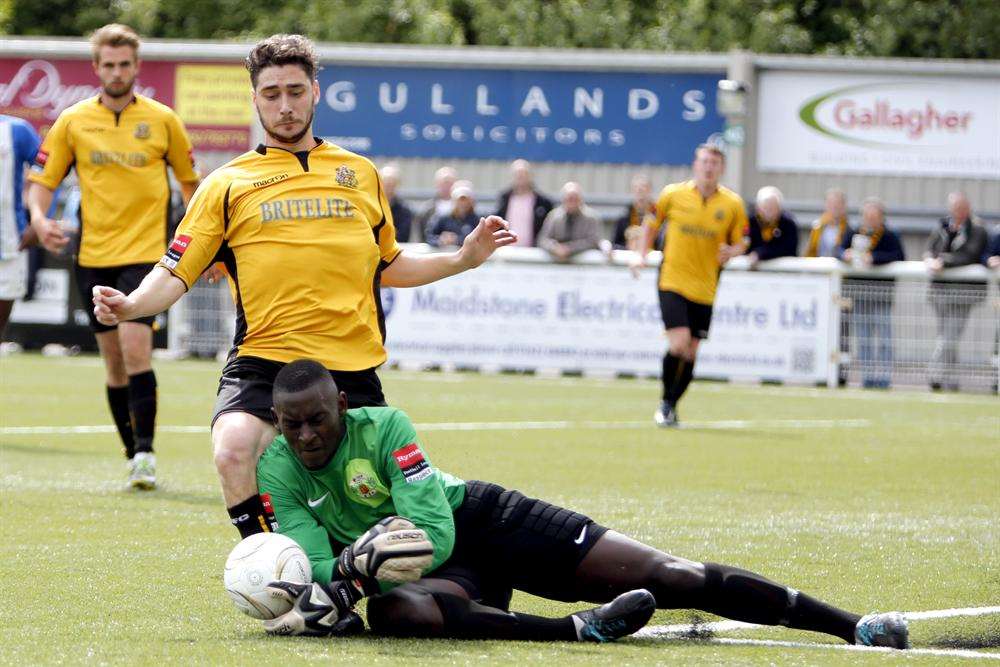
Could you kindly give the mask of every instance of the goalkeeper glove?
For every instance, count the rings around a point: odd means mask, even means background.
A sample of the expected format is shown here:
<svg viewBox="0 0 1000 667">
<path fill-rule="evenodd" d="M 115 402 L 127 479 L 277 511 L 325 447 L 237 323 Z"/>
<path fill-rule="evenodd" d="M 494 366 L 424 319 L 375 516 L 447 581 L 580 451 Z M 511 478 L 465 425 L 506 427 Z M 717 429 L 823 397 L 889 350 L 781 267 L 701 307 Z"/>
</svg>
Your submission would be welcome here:
<svg viewBox="0 0 1000 667">
<path fill-rule="evenodd" d="M 416 581 L 431 564 L 433 555 L 433 547 L 424 530 L 416 528 L 413 523 L 402 517 L 390 516 L 378 522 L 342 551 L 338 563 L 338 570 L 345 578 L 356 582 L 366 595 L 379 592 L 377 582 L 402 583 Z"/>
<path fill-rule="evenodd" d="M 351 609 L 360 596 L 356 596 L 354 588 L 345 582 L 332 582 L 329 589 L 318 583 L 302 584 L 275 580 L 267 585 L 267 589 L 275 598 L 282 598 L 292 604 L 292 609 L 277 618 L 263 622 L 266 633 L 274 635 L 333 636 L 348 636 L 358 634 L 364 630 L 364 621 Z"/>
</svg>

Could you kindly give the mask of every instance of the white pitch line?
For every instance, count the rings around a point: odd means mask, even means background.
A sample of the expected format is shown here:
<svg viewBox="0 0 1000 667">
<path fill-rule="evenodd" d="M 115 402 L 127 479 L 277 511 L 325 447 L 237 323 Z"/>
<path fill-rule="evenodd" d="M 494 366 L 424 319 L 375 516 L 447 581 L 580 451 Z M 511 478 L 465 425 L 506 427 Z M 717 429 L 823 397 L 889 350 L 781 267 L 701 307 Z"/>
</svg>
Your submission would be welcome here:
<svg viewBox="0 0 1000 667">
<path fill-rule="evenodd" d="M 895 653 L 895 649 L 876 647 L 770 640 L 741 639 L 733 638 L 701 638 L 693 635 L 697 633 L 712 633 L 751 629 L 774 629 L 781 626 L 768 626 L 729 620 L 698 624 L 682 624 L 651 626 L 639 630 L 633 637 L 672 640 L 697 640 L 711 643 L 790 647 L 801 648 L 820 648 L 842 650 L 875 651 Z M 903 615 L 909 620 L 921 620 L 992 615 L 1000 613 L 1000 606 L 989 606 L 985 607 L 959 608 L 904 612 Z M 916 654 L 1000 660 L 1000 653 L 982 652 L 964 649 L 947 649 L 918 648 L 906 650 L 903 655 Z"/>
<path fill-rule="evenodd" d="M 648 420 L 624 421 L 579 421 L 558 420 L 552 421 L 445 422 L 415 424 L 417 431 L 476 431 L 507 430 L 555 430 L 573 428 L 582 428 L 607 430 L 616 429 L 652 429 L 652 422 Z M 733 430 L 758 428 L 797 429 L 838 428 L 863 428 L 871 425 L 871 421 L 866 419 L 832 420 L 828 419 L 806 420 L 738 420 L 692 421 L 682 423 L 682 429 Z M 78 426 L 13 426 L 0 428 L 0 435 L 46 435 L 107 434 L 117 432 L 113 425 L 82 425 Z M 157 427 L 157 431 L 163 433 L 208 433 L 210 429 L 206 426 L 165 425 Z"/>
<path fill-rule="evenodd" d="M 1000 653 L 980 652 L 974 650 L 962 649 L 911 648 L 904 651 L 886 647 L 873 647 L 844 644 L 827 644 L 789 641 L 724 638 L 705 640 L 706 643 L 729 645 L 744 645 L 793 648 L 825 649 L 860 652 L 875 652 L 902 656 L 917 655 L 923 655 L 947 657 L 966 658 L 981 660 L 1000 660 Z"/>
</svg>

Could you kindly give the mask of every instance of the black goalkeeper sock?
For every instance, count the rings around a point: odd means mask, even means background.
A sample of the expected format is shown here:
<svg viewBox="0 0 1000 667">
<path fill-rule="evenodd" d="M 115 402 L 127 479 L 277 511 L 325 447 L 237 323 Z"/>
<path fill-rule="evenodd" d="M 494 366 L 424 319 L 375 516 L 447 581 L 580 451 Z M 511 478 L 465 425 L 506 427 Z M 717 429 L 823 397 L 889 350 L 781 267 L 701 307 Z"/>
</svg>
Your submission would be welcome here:
<svg viewBox="0 0 1000 667">
<path fill-rule="evenodd" d="M 152 452 L 152 448 L 157 408 L 157 384 L 154 372 L 151 370 L 129 376 L 129 408 L 131 412 L 136 452 Z"/>
<path fill-rule="evenodd" d="M 680 357 L 674 356 L 669 352 L 663 357 L 662 366 L 662 374 L 661 378 L 663 386 L 662 400 L 673 403 L 672 397 L 675 392 L 675 386 L 679 378 L 683 361 Z"/>
<path fill-rule="evenodd" d="M 513 612 L 507 612 L 480 604 L 455 595 L 440 593 L 432 593 L 433 597 L 441 612 L 444 621 L 443 636 L 452 638 L 469 639 L 489 639 L 535 641 L 577 641 L 578 637 L 572 617 L 566 617 L 553 619 Z"/>
<path fill-rule="evenodd" d="M 676 405 L 686 391 L 693 377 L 694 362 L 681 361 L 682 367 L 678 378 L 673 389 L 673 395 L 671 400 L 671 404 Z"/>
<path fill-rule="evenodd" d="M 257 533 L 268 532 L 277 532 L 278 525 L 275 519 L 268 494 L 256 494 L 227 509 L 232 523 L 237 529 L 243 539 Z"/>
<path fill-rule="evenodd" d="M 133 458 L 135 451 L 135 442 L 132 427 L 129 405 L 129 386 L 117 387 L 106 386 L 107 398 L 112 416 L 124 448 L 125 457 L 129 459 Z"/>
<path fill-rule="evenodd" d="M 737 568 L 713 563 L 705 563 L 706 582 L 701 601 L 694 607 L 732 619 L 766 625 L 777 625 L 832 634 L 853 644 L 855 624 L 861 617 L 831 606 L 791 588 L 773 582 L 757 574 Z"/>
</svg>

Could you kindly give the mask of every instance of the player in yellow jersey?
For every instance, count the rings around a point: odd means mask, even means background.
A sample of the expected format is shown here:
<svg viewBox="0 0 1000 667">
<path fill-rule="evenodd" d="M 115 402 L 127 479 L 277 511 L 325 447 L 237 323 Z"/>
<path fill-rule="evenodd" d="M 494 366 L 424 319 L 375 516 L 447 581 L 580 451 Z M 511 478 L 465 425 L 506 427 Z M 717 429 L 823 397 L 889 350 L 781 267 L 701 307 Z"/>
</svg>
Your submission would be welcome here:
<svg viewBox="0 0 1000 667">
<path fill-rule="evenodd" d="M 71 106 L 61 114 L 47 134 L 36 161 L 28 197 L 32 224 L 44 248 L 59 253 L 69 241 L 58 223 L 46 217 L 54 192 L 71 168 L 76 168 L 81 193 L 80 246 L 75 262 L 76 282 L 85 304 L 89 304 L 94 285 L 112 285 L 126 292 L 133 290 L 165 251 L 171 191 L 166 166 L 172 167 L 187 203 L 199 182 L 192 162 L 192 147 L 180 118 L 169 108 L 149 98 L 136 94 L 133 89 L 139 70 L 139 38 L 129 27 L 112 23 L 96 31 L 91 38 L 94 70 L 102 85 L 100 94 Z M 157 408 L 156 379 L 151 365 L 153 317 L 146 317 L 117 325 L 100 323 L 91 313 L 90 324 L 106 367 L 107 399 L 129 462 L 129 485 L 145 490 L 155 486 L 155 459 L 152 446 Z"/>
<path fill-rule="evenodd" d="M 216 170 L 202 183 L 164 257 L 131 295 L 110 287 L 94 288 L 95 316 L 107 324 L 154 315 L 178 300 L 216 256 L 225 263 L 237 302 L 237 330 L 232 353 L 222 373 L 212 427 L 214 455 L 230 517 L 242 536 L 274 529 L 268 498 L 259 496 L 254 469 L 260 454 L 276 435 L 270 412 L 274 378 L 285 363 L 304 356 L 318 359 L 352 398 L 350 408 L 386 404 L 375 369 L 386 360 L 379 285 L 412 288 L 479 266 L 496 248 L 517 242 L 504 220 L 496 215 L 482 219 L 457 252 L 415 256 L 403 253 L 396 243 L 392 216 L 376 169 L 369 160 L 312 136 L 312 118 L 320 96 L 316 74 L 318 66 L 311 42 L 300 35 L 275 35 L 256 44 L 247 59 L 254 103 L 266 135 L 265 143 Z"/>
<path fill-rule="evenodd" d="M 719 184 L 725 165 L 725 156 L 717 147 L 703 143 L 695 150 L 692 180 L 665 186 L 657 200 L 655 218 L 648 221 L 640 250 L 631 265 L 633 274 L 638 276 L 646 256 L 662 225 L 667 222 L 662 260 L 658 283 L 661 312 L 668 339 L 668 350 L 663 359 L 662 372 L 663 391 L 661 404 L 654 414 L 654 420 L 660 427 L 678 426 L 677 403 L 691 382 L 699 342 L 708 336 L 712 314 L 712 308 L 721 269 L 731 258 L 746 251 L 743 239 L 748 220 L 744 204 L 739 195 Z"/>
</svg>

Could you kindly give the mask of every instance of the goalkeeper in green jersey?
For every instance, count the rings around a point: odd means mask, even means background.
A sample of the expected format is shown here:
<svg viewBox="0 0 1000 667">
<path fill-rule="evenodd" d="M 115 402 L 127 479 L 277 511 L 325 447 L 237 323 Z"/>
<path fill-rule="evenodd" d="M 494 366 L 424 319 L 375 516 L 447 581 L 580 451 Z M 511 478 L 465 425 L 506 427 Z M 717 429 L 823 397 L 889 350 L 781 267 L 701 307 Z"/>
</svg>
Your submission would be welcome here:
<svg viewBox="0 0 1000 667">
<path fill-rule="evenodd" d="M 280 531 L 298 542 L 308 554 L 315 575 L 313 584 L 270 583 L 271 592 L 294 603 L 289 613 L 265 623 L 266 631 L 279 634 L 348 634 L 364 627 L 351 608 L 366 596 L 369 625 L 374 632 L 396 636 L 495 639 L 608 641 L 633 633 L 647 623 L 655 609 L 692 608 L 747 622 L 825 632 L 851 643 L 905 648 L 909 638 L 905 619 L 896 612 L 858 616 L 745 570 L 720 564 L 696 562 L 672 556 L 602 526 L 583 515 L 487 482 L 463 481 L 433 467 L 407 415 L 395 408 L 371 407 L 346 410 L 347 400 L 322 365 L 308 359 L 288 363 L 274 379 L 274 415 L 280 434 L 262 456 L 257 469 L 259 489 L 272 506 Z M 508 611 L 513 589 L 560 601 L 587 601 L 604 605 L 559 618 L 545 618 Z"/>
</svg>

